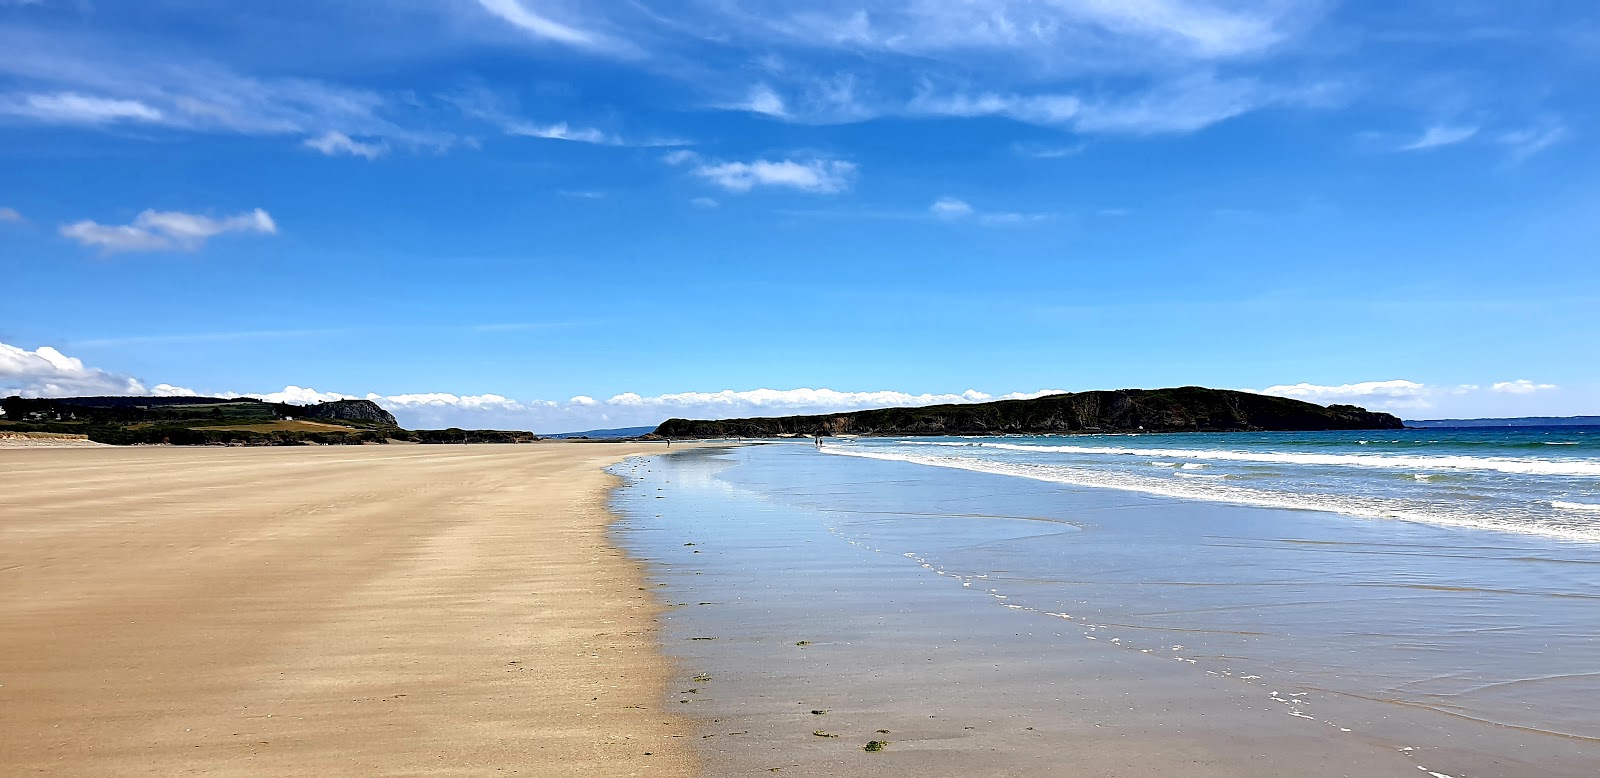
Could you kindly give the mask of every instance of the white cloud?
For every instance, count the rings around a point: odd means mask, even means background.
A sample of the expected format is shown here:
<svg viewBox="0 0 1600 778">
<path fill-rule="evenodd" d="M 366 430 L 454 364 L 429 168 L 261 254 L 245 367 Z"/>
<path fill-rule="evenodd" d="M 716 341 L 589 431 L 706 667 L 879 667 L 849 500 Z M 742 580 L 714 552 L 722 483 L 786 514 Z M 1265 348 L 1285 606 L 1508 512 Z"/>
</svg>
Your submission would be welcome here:
<svg viewBox="0 0 1600 778">
<path fill-rule="evenodd" d="M 93 96 L 70 92 L 13 95 L 0 98 L 0 114 L 22 117 L 45 122 L 71 124 L 107 124 L 121 122 L 135 122 L 154 123 L 164 121 L 166 117 L 161 110 L 136 100 Z"/>
<path fill-rule="evenodd" d="M 105 225 L 86 220 L 63 226 L 60 233 L 87 246 L 98 246 L 107 252 L 167 250 L 171 249 L 196 250 L 210 238 L 227 232 L 249 232 L 274 235 L 277 230 L 275 223 L 267 212 L 259 208 L 254 211 L 220 219 L 180 212 L 143 211 L 129 225 Z"/>
<path fill-rule="evenodd" d="M 1186 0 L 1142 0 L 1138 2 L 1107 2 L 1103 0 L 1054 0 L 984 3 L 967 0 L 865 0 L 844 5 L 828 4 L 769 16 L 760 27 L 747 21 L 742 28 L 748 34 L 759 34 L 762 27 L 794 44 L 914 55 L 1007 54 L 1028 58 L 1040 66 L 1089 65 L 1097 59 L 1112 65 L 1144 64 L 1153 59 L 1206 60 L 1245 56 L 1268 50 L 1292 33 L 1310 6 L 1255 0 L 1224 4 Z"/>
<path fill-rule="evenodd" d="M 25 220 L 19 211 L 13 208 L 7 207 L 0 207 L 0 222 L 21 222 Z"/>
<path fill-rule="evenodd" d="M 174 131 L 294 137 L 297 143 L 324 138 L 333 133 L 413 148 L 444 148 L 459 140 L 453 132 L 424 128 L 438 125 L 437 109 L 443 105 L 410 93 L 346 87 L 309 78 L 252 78 L 208 62 L 173 60 L 170 52 L 140 51 L 134 42 L 113 46 L 90 44 L 74 36 L 0 35 L 0 48 L 9 47 L 6 57 L 0 58 L 0 78 L 20 86 L 0 94 L 0 117 L 42 124 L 107 127 L 135 124 Z"/>
<path fill-rule="evenodd" d="M 1430 407 L 1427 398 L 1434 391 L 1429 387 L 1416 381 L 1398 380 L 1374 381 L 1337 385 L 1318 385 L 1307 383 L 1272 386 L 1259 391 L 1264 394 L 1286 397 L 1322 404 L 1342 403 L 1367 404 L 1370 409 L 1409 409 Z"/>
<path fill-rule="evenodd" d="M 1055 389 L 993 395 L 972 389 L 958 393 L 910 393 L 890 390 L 857 392 L 819 388 L 732 390 L 644 395 L 627 391 L 602 399 L 580 394 L 565 401 L 519 400 L 494 393 L 462 394 L 444 392 L 358 395 L 291 385 L 277 391 L 261 393 L 204 392 L 164 383 L 149 388 L 136 378 L 93 368 L 48 346 L 29 351 L 0 342 L 0 397 L 16 394 L 32 397 L 96 395 L 255 397 L 274 402 L 304 404 L 345 399 L 368 399 L 394 413 L 404 427 L 417 428 L 443 427 L 525 429 L 548 433 L 617 427 L 653 426 L 668 418 L 728 418 L 816 414 L 885 407 L 906 407 L 1035 398 L 1065 392 Z M 1559 415 L 1553 407 L 1527 405 L 1532 395 L 1560 396 L 1556 386 L 1523 379 L 1493 383 L 1486 388 L 1474 384 L 1436 385 L 1398 379 L 1334 385 L 1304 383 L 1273 386 L 1259 392 L 1325 404 L 1346 403 L 1392 412 L 1429 411 L 1428 416 Z"/>
<path fill-rule="evenodd" d="M 0 342 L 0 396 L 47 397 L 95 395 L 142 395 L 147 392 L 142 383 L 133 378 L 85 366 L 81 360 L 64 355 L 54 347 L 42 346 L 32 351 Z"/>
<path fill-rule="evenodd" d="M 786 109 L 785 101 L 768 84 L 759 84 L 751 88 L 749 95 L 744 101 L 732 104 L 727 107 L 736 110 L 741 110 L 776 117 L 787 117 L 788 113 Z"/>
<path fill-rule="evenodd" d="M 1558 389 L 1557 385 L 1549 384 L 1539 384 L 1526 379 L 1519 379 L 1514 381 L 1493 383 L 1490 390 L 1497 393 L 1514 394 L 1531 394 L 1537 392 Z"/>
<path fill-rule="evenodd" d="M 720 203 L 715 199 L 708 197 L 694 197 L 689 202 L 696 207 L 706 209 L 713 209 L 719 207 Z"/>
<path fill-rule="evenodd" d="M 663 158 L 670 164 L 697 163 L 691 171 L 694 175 L 729 191 L 743 193 L 758 187 L 789 188 L 816 194 L 836 194 L 848 189 L 856 175 L 857 166 L 850 162 L 823 158 L 770 160 L 759 159 L 748 162 L 729 162 L 704 159 L 690 152 L 675 152 Z"/>
<path fill-rule="evenodd" d="M 955 198 L 943 197 L 934 202 L 929 209 L 932 214 L 943 219 L 956 219 L 971 216 L 974 212 L 972 206 L 966 202 Z"/>
<path fill-rule="evenodd" d="M 360 142 L 341 132 L 329 131 L 321 135 L 305 140 L 303 145 L 329 156 L 344 154 L 374 159 L 387 153 L 388 149 L 387 145 L 381 142 L 372 143 Z"/>
<path fill-rule="evenodd" d="M 934 202 L 929 208 L 929 213 L 942 220 L 949 221 L 974 220 L 981 224 L 988 226 L 1014 225 L 1042 221 L 1049 218 L 1049 214 L 1035 213 L 1003 212 L 980 212 L 965 201 L 950 197 L 942 197 Z"/>
<path fill-rule="evenodd" d="M 543 125 L 524 123 L 516 123 L 507 128 L 508 134 L 547 139 L 568 141 L 600 145 L 623 145 L 619 139 L 600 130 L 593 128 L 572 127 L 563 121 L 555 124 Z"/>
<path fill-rule="evenodd" d="M 630 48 L 621 42 L 600 33 L 557 21 L 532 10 L 520 0 L 479 0 L 479 4 L 492 15 L 537 38 L 584 49 L 621 53 Z"/>
<path fill-rule="evenodd" d="M 1492 383 L 1487 389 L 1477 384 L 1433 385 L 1397 379 L 1336 385 L 1319 385 L 1307 383 L 1273 386 L 1259 391 L 1264 394 L 1294 398 L 1322 404 L 1341 403 L 1359 405 L 1374 410 L 1398 412 L 1429 411 L 1430 417 L 1442 414 L 1460 417 L 1540 414 L 1524 407 L 1506 406 L 1490 401 L 1494 395 L 1527 395 L 1559 388 L 1552 384 L 1541 384 L 1525 379 Z"/>
<path fill-rule="evenodd" d="M 1059 159 L 1079 155 L 1085 150 L 1086 146 L 1080 143 L 1066 146 L 1019 143 L 1015 143 L 1011 147 L 1012 151 L 1020 156 L 1042 159 Z"/>
<path fill-rule="evenodd" d="M 1427 128 L 1420 137 L 1399 147 L 1400 151 L 1411 151 L 1426 150 L 1461 143 L 1474 137 L 1479 131 L 1478 127 L 1472 126 L 1435 125 Z"/>
<path fill-rule="evenodd" d="M 1313 104 L 1327 100 L 1338 88 L 1327 83 L 1293 88 L 1270 86 L 1252 78 L 1220 78 L 1209 72 L 1200 72 L 1114 94 L 1085 97 L 1070 93 L 1022 93 L 942 91 L 926 83 L 904 110 L 911 116 L 1003 117 L 1024 123 L 1067 128 L 1080 133 L 1142 135 L 1190 133 L 1237 116 L 1271 106 Z"/>
<path fill-rule="evenodd" d="M 1506 132 L 1499 135 L 1495 140 L 1509 149 L 1512 157 L 1516 161 L 1522 161 L 1564 140 L 1568 134 L 1566 126 L 1559 123 L 1547 123 L 1542 125 Z"/>
</svg>

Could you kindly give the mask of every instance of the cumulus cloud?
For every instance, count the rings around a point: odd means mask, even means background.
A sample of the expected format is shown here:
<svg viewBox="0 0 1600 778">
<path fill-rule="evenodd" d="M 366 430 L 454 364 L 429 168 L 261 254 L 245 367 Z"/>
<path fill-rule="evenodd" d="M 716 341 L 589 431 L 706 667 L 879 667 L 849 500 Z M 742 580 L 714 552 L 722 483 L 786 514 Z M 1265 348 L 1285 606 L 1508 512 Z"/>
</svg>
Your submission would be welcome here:
<svg viewBox="0 0 1600 778">
<path fill-rule="evenodd" d="M 31 351 L 0 342 L 0 396 L 49 397 L 83 395 L 142 395 L 147 393 L 146 387 L 134 378 L 88 367 L 79 359 L 66 356 L 53 347 L 43 346 Z"/>
<path fill-rule="evenodd" d="M 713 163 L 701 166 L 693 173 L 729 191 L 746 192 L 758 186 L 795 189 L 809 193 L 832 194 L 848 189 L 857 167 L 852 163 L 836 160 L 811 159 L 798 161 L 791 160 Z"/>
<path fill-rule="evenodd" d="M 371 143 L 358 141 L 341 132 L 330 131 L 322 135 L 305 140 L 303 145 L 329 156 L 348 155 L 374 159 L 388 152 L 387 144 L 380 142 Z"/>
<path fill-rule="evenodd" d="M 1514 381 L 1493 383 L 1490 390 L 1498 393 L 1513 394 L 1531 394 L 1537 392 L 1557 389 L 1557 385 L 1536 383 L 1526 379 L 1519 379 Z"/>
<path fill-rule="evenodd" d="M 0 396 L 20 395 L 32 397 L 96 395 L 252 397 L 274 402 L 305 404 L 350 399 L 368 399 L 392 412 L 403 425 L 413 428 L 443 427 L 529 429 L 539 432 L 561 432 L 616 427 L 653 426 L 671 417 L 722 418 L 839 412 L 869 408 L 981 402 L 997 399 L 1025 399 L 1060 393 L 1060 389 L 995 396 L 971 389 L 958 393 L 911 393 L 889 390 L 856 392 L 819 388 L 732 390 L 644 395 L 627 391 L 602 399 L 580 394 L 565 401 L 520 400 L 496 394 L 416 393 L 385 395 L 377 393 L 356 394 L 292 385 L 273 392 L 204 392 L 164 383 L 149 387 L 133 377 L 91 368 L 49 346 L 30 351 L 0 343 Z"/>
<path fill-rule="evenodd" d="M 1397 379 L 1382 381 L 1373 381 L 1336 385 L 1319 385 L 1307 383 L 1271 386 L 1259 392 L 1265 394 L 1293 398 L 1326 405 L 1335 403 L 1356 404 L 1376 410 L 1402 410 L 1425 409 L 1431 407 L 1430 397 L 1438 393 L 1438 389 L 1413 381 Z"/>
<path fill-rule="evenodd" d="M 219 219 L 185 212 L 146 210 L 140 213 L 130 225 L 108 225 L 86 220 L 63 226 L 59 233 L 86 246 L 97 246 L 106 252 L 172 250 L 197 250 L 211 237 L 230 232 L 273 234 L 277 232 L 276 224 L 267 212 L 258 208 L 253 211 Z"/>
<path fill-rule="evenodd" d="M 690 173 L 728 191 L 743 193 L 758 187 L 787 188 L 815 194 L 835 194 L 848 190 L 856 175 L 858 166 L 848 161 L 820 158 L 769 160 L 759 159 L 748 162 L 711 160 L 689 150 L 677 150 L 663 156 L 663 161 L 673 165 L 692 165 Z"/>
<path fill-rule="evenodd" d="M 943 197 L 934 202 L 929 209 L 932 214 L 943 219 L 957 219 L 972 215 L 974 211 L 971 205 L 964 201 L 948 197 Z"/>
</svg>

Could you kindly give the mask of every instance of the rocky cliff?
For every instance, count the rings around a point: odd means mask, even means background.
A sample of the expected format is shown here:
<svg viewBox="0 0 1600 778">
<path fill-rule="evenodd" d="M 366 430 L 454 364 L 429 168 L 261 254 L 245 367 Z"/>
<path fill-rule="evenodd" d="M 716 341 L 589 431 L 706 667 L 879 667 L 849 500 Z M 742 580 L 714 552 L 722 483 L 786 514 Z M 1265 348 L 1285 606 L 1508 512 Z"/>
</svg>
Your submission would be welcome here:
<svg viewBox="0 0 1600 778">
<path fill-rule="evenodd" d="M 399 426 L 394 416 L 370 400 L 339 400 L 309 405 L 298 409 L 299 418 L 373 423 L 388 426 Z"/>
<path fill-rule="evenodd" d="M 678 438 L 764 437 L 856 434 L 893 436 L 1153 432 L 1289 431 L 1398 429 L 1404 426 L 1398 417 L 1348 405 L 1322 406 L 1296 400 L 1237 391 L 1190 387 L 1168 389 L 1097 391 L 1055 395 L 1033 399 L 907 408 L 891 408 L 821 415 L 717 420 L 671 419 L 656 428 L 655 435 Z"/>
</svg>

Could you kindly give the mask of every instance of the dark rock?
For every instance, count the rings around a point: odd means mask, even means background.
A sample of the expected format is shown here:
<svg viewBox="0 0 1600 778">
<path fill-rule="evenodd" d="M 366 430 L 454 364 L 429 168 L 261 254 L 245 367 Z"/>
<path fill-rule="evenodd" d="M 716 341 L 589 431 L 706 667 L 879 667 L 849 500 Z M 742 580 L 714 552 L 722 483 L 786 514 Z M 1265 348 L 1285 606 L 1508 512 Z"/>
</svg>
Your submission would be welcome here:
<svg viewBox="0 0 1600 778">
<path fill-rule="evenodd" d="M 655 435 L 673 438 L 773 437 L 851 434 L 896 436 L 1156 432 L 1290 431 L 1399 429 L 1405 426 L 1398 417 L 1349 405 L 1322 406 L 1302 401 L 1245 392 L 1194 387 L 1097 391 L 1054 395 L 1033 399 L 907 408 L 891 408 L 832 414 L 708 421 L 671 419 L 656 428 Z"/>
<path fill-rule="evenodd" d="M 388 426 L 399 426 L 394 416 L 370 400 L 339 400 L 311 405 L 298 408 L 298 418 L 363 422 L 373 423 Z"/>
</svg>

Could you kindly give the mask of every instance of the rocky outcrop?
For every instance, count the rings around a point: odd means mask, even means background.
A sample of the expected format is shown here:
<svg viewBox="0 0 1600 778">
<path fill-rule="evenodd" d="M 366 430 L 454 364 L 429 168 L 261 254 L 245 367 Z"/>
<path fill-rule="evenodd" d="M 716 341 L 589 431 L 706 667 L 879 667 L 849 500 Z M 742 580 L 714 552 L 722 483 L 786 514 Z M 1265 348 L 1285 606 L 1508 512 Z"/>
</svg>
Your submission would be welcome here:
<svg viewBox="0 0 1600 778">
<path fill-rule="evenodd" d="M 370 400 L 338 400 L 301 407 L 290 413 L 298 413 L 298 418 L 372 423 L 387 426 L 398 426 L 398 422 L 393 415 Z"/>
<path fill-rule="evenodd" d="M 1395 429 L 1405 426 L 1398 417 L 1349 405 L 1322 406 L 1291 399 L 1230 390 L 1184 387 L 1170 389 L 1097 391 L 1055 395 L 1033 399 L 907 408 L 892 408 L 818 415 L 720 420 L 671 419 L 659 426 L 654 435 L 676 438 L 770 437 L 848 434 L 894 436 L 1155 432 L 1293 431 Z"/>
</svg>

